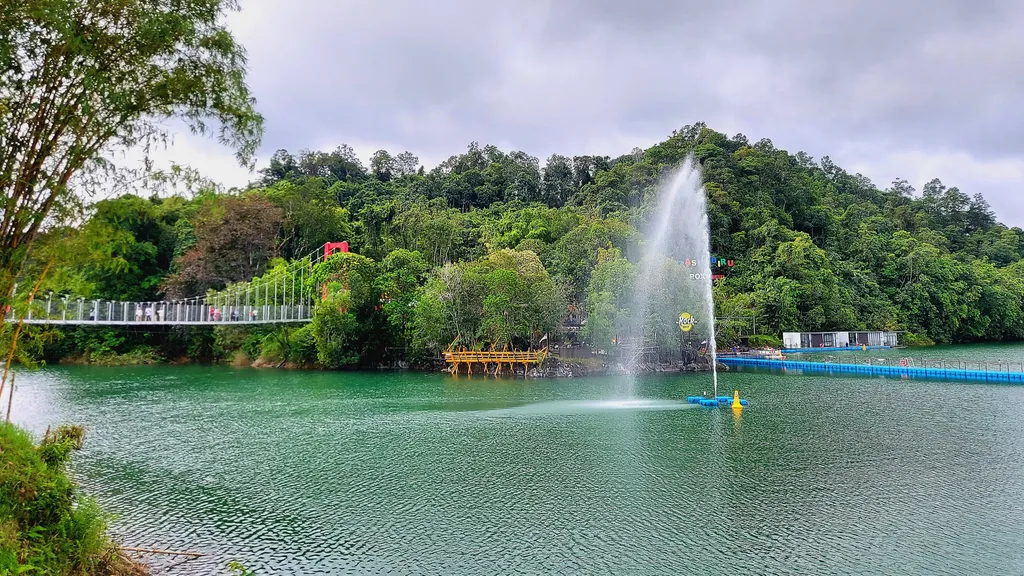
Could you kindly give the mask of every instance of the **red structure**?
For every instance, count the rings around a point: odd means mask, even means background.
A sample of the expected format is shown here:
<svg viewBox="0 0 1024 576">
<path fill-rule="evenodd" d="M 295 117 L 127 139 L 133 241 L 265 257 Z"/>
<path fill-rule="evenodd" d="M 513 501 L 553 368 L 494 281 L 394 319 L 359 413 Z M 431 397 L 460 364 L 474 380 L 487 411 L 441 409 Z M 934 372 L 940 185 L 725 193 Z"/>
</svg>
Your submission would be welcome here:
<svg viewBox="0 0 1024 576">
<path fill-rule="evenodd" d="M 340 242 L 331 242 L 325 243 L 324 248 L 325 253 L 324 257 L 325 259 L 330 256 L 333 252 L 338 251 L 345 253 L 349 253 L 349 246 L 347 241 Z"/>
<path fill-rule="evenodd" d="M 324 244 L 324 258 L 325 260 L 335 252 L 349 253 L 349 245 L 347 241 L 342 241 L 340 242 L 329 242 Z M 320 287 L 322 300 L 327 300 L 330 281 L 323 283 Z M 334 280 L 339 279 L 340 273 L 335 273 L 330 280 Z M 347 282 L 343 289 L 348 290 Z"/>
</svg>

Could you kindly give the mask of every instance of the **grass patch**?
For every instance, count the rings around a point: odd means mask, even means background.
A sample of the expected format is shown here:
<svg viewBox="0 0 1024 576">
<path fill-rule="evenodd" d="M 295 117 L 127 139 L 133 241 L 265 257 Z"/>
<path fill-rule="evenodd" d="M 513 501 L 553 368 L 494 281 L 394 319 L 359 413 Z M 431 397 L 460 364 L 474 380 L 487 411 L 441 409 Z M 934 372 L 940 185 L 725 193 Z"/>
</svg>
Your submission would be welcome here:
<svg viewBox="0 0 1024 576">
<path fill-rule="evenodd" d="M 0 574 L 42 574 L 60 576 L 122 576 L 147 574 L 146 569 L 125 557 L 107 534 L 108 520 L 94 501 L 81 495 L 66 470 L 71 454 L 82 446 L 84 429 L 74 426 L 61 426 L 49 434 L 36 446 L 26 432 L 10 424 L 0 424 Z"/>
<path fill-rule="evenodd" d="M 156 349 L 150 346 L 141 346 L 124 353 L 110 351 L 89 353 L 80 357 L 65 358 L 61 363 L 74 364 L 86 364 L 100 366 L 121 366 L 150 365 L 164 362 L 164 359 Z"/>
</svg>

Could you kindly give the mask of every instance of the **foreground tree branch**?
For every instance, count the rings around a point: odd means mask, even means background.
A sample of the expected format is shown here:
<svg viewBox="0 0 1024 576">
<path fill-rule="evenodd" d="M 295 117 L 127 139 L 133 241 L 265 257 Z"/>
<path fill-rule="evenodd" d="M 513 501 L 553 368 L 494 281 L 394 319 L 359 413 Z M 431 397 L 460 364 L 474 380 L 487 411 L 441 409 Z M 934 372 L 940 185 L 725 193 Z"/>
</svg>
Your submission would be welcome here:
<svg viewBox="0 0 1024 576">
<path fill-rule="evenodd" d="M 15 282 L 37 235 L 50 219 L 73 210 L 80 195 L 111 174 L 112 163 L 106 158 L 113 151 L 148 146 L 167 137 L 161 123 L 173 118 L 183 120 L 193 132 L 215 135 L 220 142 L 235 149 L 239 162 L 250 165 L 262 133 L 262 118 L 254 109 L 254 101 L 245 82 L 245 52 L 222 24 L 226 11 L 239 9 L 236 0 L 1 0 L 0 5 L 0 207 L 0 310 L 11 304 Z"/>
</svg>

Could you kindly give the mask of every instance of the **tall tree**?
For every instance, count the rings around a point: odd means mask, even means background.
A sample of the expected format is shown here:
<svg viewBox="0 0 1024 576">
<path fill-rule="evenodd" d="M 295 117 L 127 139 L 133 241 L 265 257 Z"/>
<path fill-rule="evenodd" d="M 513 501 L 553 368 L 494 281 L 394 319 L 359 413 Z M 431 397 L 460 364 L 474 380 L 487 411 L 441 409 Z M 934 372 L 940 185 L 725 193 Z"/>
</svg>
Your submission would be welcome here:
<svg viewBox="0 0 1024 576">
<path fill-rule="evenodd" d="M 283 222 L 283 211 L 261 195 L 252 195 L 244 197 L 223 197 L 203 207 L 195 226 L 196 244 L 177 261 L 178 271 L 167 277 L 162 289 L 169 298 L 183 298 L 202 295 L 206 290 L 223 288 L 229 283 L 249 280 L 263 272 L 269 259 L 275 255 L 276 239 Z"/>
<path fill-rule="evenodd" d="M 4 205 L 0 233 L 0 306 L 9 303 L 16 278 L 43 223 L 73 208 L 75 197 L 71 189 L 84 190 L 111 166 L 107 153 L 154 142 L 166 134 L 160 124 L 171 118 L 183 119 L 194 131 L 216 134 L 221 142 L 234 148 L 240 162 L 249 164 L 262 135 L 262 118 L 253 108 L 254 101 L 245 82 L 245 53 L 223 24 L 226 11 L 238 9 L 236 0 L 19 0 L 0 3 L 0 204 Z"/>
<path fill-rule="evenodd" d="M 262 183 L 267 186 L 272 185 L 277 182 L 285 179 L 295 173 L 298 167 L 295 159 L 287 150 L 279 149 L 274 153 L 269 162 L 268 167 L 259 171 L 262 176 Z"/>
<path fill-rule="evenodd" d="M 410 152 L 406 151 L 399 154 L 395 157 L 395 167 L 398 176 L 403 177 L 411 176 L 415 174 L 419 165 L 419 158 Z"/>
<path fill-rule="evenodd" d="M 548 159 L 543 171 L 542 187 L 544 200 L 549 206 L 556 207 L 563 206 L 574 190 L 574 175 L 571 162 L 567 157 L 557 154 L 553 154 Z"/>
<path fill-rule="evenodd" d="M 370 171 L 380 180 L 387 183 L 395 174 L 397 170 L 395 159 L 392 155 L 385 150 L 382 149 L 377 151 L 371 156 L 370 163 Z"/>
</svg>

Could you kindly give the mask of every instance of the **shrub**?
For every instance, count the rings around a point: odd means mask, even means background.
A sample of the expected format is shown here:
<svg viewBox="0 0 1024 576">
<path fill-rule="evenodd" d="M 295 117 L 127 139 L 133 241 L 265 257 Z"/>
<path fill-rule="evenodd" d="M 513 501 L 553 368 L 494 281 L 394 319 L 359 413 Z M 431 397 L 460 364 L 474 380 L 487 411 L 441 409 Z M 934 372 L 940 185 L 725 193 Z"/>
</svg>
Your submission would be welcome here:
<svg viewBox="0 0 1024 576">
<path fill-rule="evenodd" d="M 748 345 L 752 348 L 762 348 L 766 347 L 779 348 L 783 345 L 780 339 L 770 335 L 761 334 L 759 335 L 753 335 L 748 338 Z"/>
<path fill-rule="evenodd" d="M 106 534 L 107 519 L 93 500 L 79 495 L 65 469 L 73 451 L 81 448 L 85 430 L 79 426 L 62 426 L 47 434 L 38 446 L 34 446 L 27 433 L 9 424 L 0 424 L 0 522 L 0 574 L 30 573 L 64 575 L 84 575 L 145 574 L 144 569 L 123 556 Z"/>
<path fill-rule="evenodd" d="M 909 332 L 905 334 L 905 341 L 908 346 L 933 346 L 936 344 L 934 340 L 923 334 L 917 334 Z"/>
</svg>

